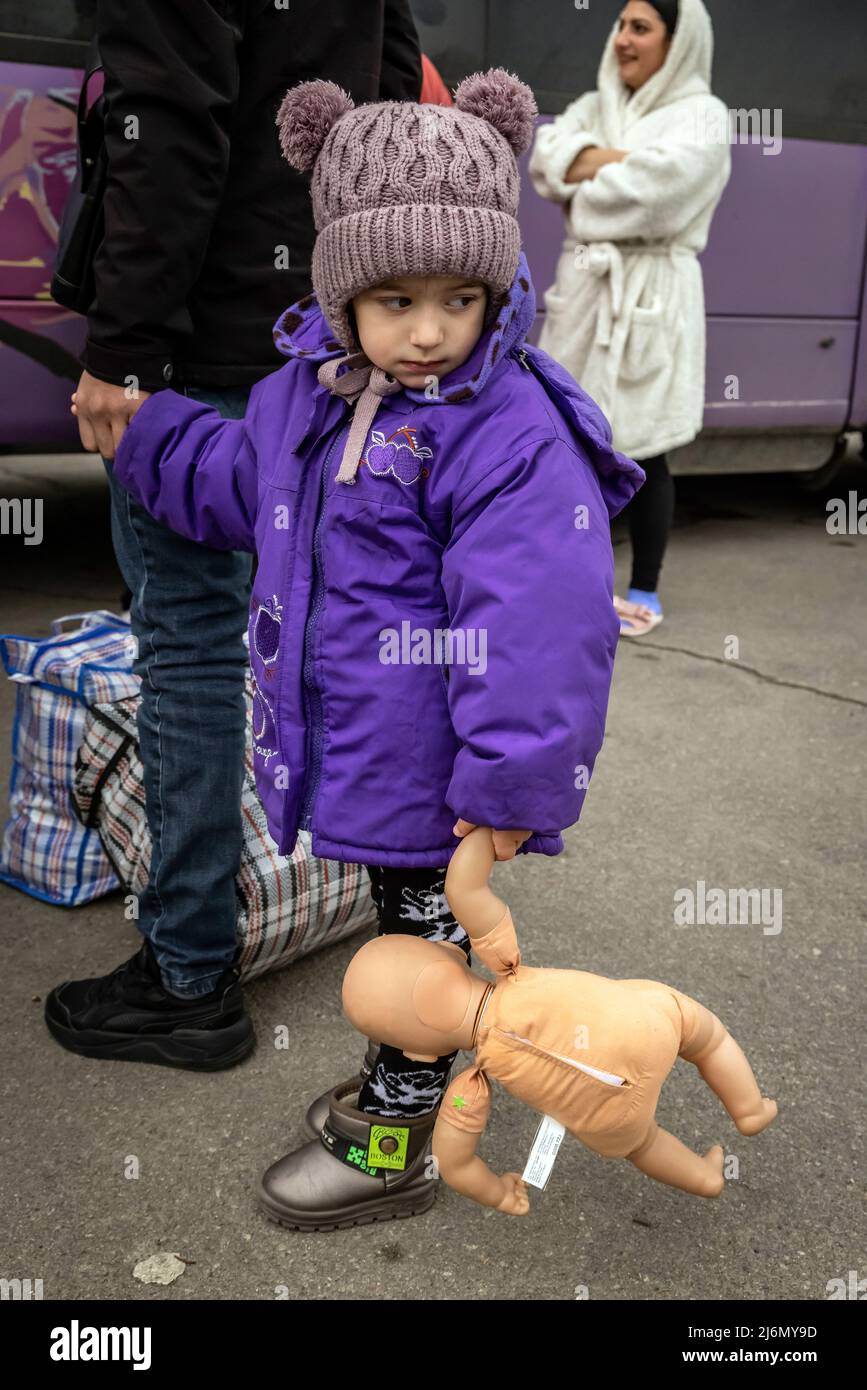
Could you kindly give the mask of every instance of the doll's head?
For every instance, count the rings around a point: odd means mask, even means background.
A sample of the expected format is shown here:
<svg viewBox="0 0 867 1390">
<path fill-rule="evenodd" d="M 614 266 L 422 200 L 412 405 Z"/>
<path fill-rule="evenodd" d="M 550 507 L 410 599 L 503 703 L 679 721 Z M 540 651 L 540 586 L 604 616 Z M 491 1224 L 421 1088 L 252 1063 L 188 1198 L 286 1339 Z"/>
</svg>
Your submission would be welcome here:
<svg viewBox="0 0 867 1390">
<path fill-rule="evenodd" d="M 470 1049 L 479 1000 L 488 985 L 470 970 L 461 947 L 401 934 L 385 934 L 365 944 L 351 960 L 343 980 L 343 1006 L 345 1014 L 358 1031 L 415 1056 L 434 1059 L 460 1049 Z"/>
<path fill-rule="evenodd" d="M 520 253 L 520 231 L 516 217 L 521 183 L 515 158 L 530 147 L 537 107 L 531 90 L 516 77 L 500 68 L 467 77 L 455 90 L 453 106 L 390 101 L 355 106 L 349 94 L 324 79 L 301 83 L 286 93 L 277 116 L 281 147 L 288 162 L 301 172 L 311 172 L 311 194 L 317 235 L 311 265 L 313 287 L 323 314 L 338 341 L 351 353 L 361 348 L 347 315 L 354 300 L 359 330 L 370 331 L 376 365 L 385 369 L 388 357 L 427 361 L 440 353 L 465 360 L 483 329 L 492 325 L 515 275 Z M 403 296 L 418 308 L 421 295 L 424 325 L 412 313 L 417 340 L 395 334 L 396 324 L 389 324 L 387 342 L 381 351 L 376 326 L 362 324 L 377 297 L 372 289 L 395 279 L 415 293 Z M 474 323 L 445 340 L 433 324 L 446 319 L 431 309 L 467 280 L 477 286 L 465 317 Z M 479 285 L 490 289 L 485 305 Z M 411 385 L 424 384 L 416 373 Z"/>
</svg>

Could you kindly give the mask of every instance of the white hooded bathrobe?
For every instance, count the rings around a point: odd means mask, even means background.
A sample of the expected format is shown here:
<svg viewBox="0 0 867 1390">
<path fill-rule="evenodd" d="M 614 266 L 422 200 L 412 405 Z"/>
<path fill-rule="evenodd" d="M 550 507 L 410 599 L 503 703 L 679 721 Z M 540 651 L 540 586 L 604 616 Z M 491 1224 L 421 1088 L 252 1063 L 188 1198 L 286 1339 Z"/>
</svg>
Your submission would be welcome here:
<svg viewBox="0 0 867 1390">
<path fill-rule="evenodd" d="M 663 66 L 632 96 L 620 77 L 614 47 L 617 24 L 607 42 L 598 73 L 598 90 L 579 97 L 554 122 L 538 129 L 529 166 L 532 182 L 541 196 L 563 203 L 567 229 L 554 285 L 544 293 L 546 313 L 538 345 L 561 363 L 596 401 L 611 421 L 615 448 L 639 461 L 691 441 L 701 430 L 705 395 L 705 326 L 703 280 L 697 256 L 705 247 L 713 214 L 730 174 L 727 110 L 709 90 L 713 43 L 710 19 L 701 0 L 680 0 L 679 17 Z M 576 155 L 588 145 L 628 151 L 625 160 L 604 165 L 592 179 L 570 185 L 563 178 Z"/>
</svg>

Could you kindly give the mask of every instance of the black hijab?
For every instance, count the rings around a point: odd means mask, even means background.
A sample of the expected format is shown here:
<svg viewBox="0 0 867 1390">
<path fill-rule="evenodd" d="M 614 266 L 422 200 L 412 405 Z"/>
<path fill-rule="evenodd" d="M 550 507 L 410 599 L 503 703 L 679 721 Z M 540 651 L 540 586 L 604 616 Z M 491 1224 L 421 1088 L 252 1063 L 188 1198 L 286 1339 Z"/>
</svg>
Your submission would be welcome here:
<svg viewBox="0 0 867 1390">
<path fill-rule="evenodd" d="M 657 11 L 664 23 L 669 37 L 673 34 L 678 20 L 679 10 L 679 0 L 646 0 Z"/>
</svg>

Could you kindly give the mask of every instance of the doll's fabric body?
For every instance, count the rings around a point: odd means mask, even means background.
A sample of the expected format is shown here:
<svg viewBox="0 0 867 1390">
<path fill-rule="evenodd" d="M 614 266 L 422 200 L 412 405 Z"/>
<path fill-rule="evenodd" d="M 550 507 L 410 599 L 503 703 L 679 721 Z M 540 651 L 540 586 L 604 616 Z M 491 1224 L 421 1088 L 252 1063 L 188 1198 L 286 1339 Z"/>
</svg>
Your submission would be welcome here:
<svg viewBox="0 0 867 1390">
<path fill-rule="evenodd" d="M 661 1087 L 679 1053 L 700 1046 L 704 1015 L 695 1001 L 670 986 L 649 979 L 615 980 L 578 970 L 540 969 L 523 966 L 509 911 L 489 935 L 471 940 L 474 953 L 500 977 L 483 1002 L 476 1030 L 475 1063 L 453 1079 L 444 1096 L 439 1117 L 462 1130 L 478 1133 L 485 1129 L 491 1107 L 490 1079 L 497 1079 L 513 1096 L 558 1121 L 589 1148 L 606 1157 L 624 1157 L 640 1146 L 653 1120 Z"/>
</svg>

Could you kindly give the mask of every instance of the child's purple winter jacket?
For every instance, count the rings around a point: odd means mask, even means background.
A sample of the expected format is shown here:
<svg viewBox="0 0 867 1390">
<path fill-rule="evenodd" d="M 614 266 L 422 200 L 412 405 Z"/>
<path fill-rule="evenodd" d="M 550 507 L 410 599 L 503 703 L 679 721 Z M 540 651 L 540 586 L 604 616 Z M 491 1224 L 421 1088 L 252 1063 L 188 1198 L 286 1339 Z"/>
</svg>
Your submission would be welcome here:
<svg viewBox="0 0 867 1390">
<path fill-rule="evenodd" d="M 523 254 L 507 302 L 466 363 L 440 382 L 438 396 L 405 387 L 384 398 L 367 437 L 354 484 L 336 483 L 352 407 L 316 380 L 321 362 L 342 355 L 312 295 L 286 311 L 274 327 L 275 342 L 290 361 L 254 386 L 244 420 L 224 420 L 217 411 L 167 389 L 147 398 L 126 430 L 114 463 L 115 475 L 155 518 L 183 535 L 213 547 L 258 552 L 258 567 L 250 609 L 250 656 L 255 683 L 254 741 L 257 782 L 278 852 L 291 854 L 299 827 L 311 829 L 314 855 L 345 861 L 404 867 L 445 866 L 459 842 L 451 830 L 457 817 L 496 828 L 533 830 L 519 852 L 560 853 L 563 829 L 577 821 L 603 735 L 620 624 L 613 609 L 613 559 L 609 523 L 644 481 L 642 468 L 611 449 L 609 425 L 595 404 L 551 358 L 523 341 L 535 315 L 535 298 Z"/>
</svg>

